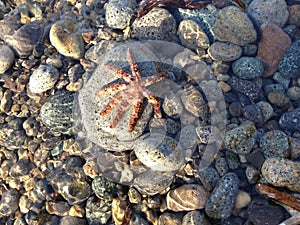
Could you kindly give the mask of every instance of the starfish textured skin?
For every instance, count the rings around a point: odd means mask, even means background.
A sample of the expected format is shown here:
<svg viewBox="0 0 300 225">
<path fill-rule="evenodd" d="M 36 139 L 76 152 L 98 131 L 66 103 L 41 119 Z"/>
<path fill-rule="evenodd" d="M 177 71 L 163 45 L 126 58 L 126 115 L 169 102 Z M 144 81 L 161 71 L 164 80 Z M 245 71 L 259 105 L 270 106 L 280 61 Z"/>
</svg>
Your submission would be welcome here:
<svg viewBox="0 0 300 225">
<path fill-rule="evenodd" d="M 112 119 L 110 124 L 110 128 L 114 128 L 118 123 L 127 109 L 133 104 L 133 109 L 130 120 L 128 126 L 128 131 L 131 132 L 133 131 L 137 123 L 140 116 L 145 98 L 153 105 L 154 115 L 155 118 L 161 118 L 160 103 L 159 98 L 153 95 L 146 87 L 162 80 L 167 77 L 167 72 L 161 72 L 143 79 L 138 64 L 134 60 L 133 56 L 129 48 L 127 52 L 127 57 L 131 70 L 131 74 L 122 69 L 119 69 L 109 64 L 105 64 L 104 66 L 114 72 L 117 76 L 125 81 L 121 83 L 115 83 L 101 88 L 96 94 L 98 96 L 102 96 L 108 93 L 115 93 L 100 113 L 100 116 L 105 116 L 113 110 L 116 105 L 117 107 L 115 113 Z"/>
</svg>

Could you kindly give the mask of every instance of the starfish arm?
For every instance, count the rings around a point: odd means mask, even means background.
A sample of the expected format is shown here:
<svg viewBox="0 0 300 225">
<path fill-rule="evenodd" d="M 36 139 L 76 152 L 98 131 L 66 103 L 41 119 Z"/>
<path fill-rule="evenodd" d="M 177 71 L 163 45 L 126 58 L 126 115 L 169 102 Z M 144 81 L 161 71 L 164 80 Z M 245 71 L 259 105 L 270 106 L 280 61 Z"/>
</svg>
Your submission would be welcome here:
<svg viewBox="0 0 300 225">
<path fill-rule="evenodd" d="M 142 79 L 141 76 L 140 68 L 139 68 L 138 64 L 134 61 L 132 53 L 130 50 L 131 49 L 128 49 L 127 56 L 130 67 L 132 74 L 133 78 L 139 81 L 140 80 Z"/>
<path fill-rule="evenodd" d="M 114 128 L 118 123 L 122 117 L 124 113 L 130 106 L 130 105 L 129 101 L 125 100 L 126 101 L 122 101 L 118 109 L 117 109 L 113 118 L 111 121 L 110 126 L 110 128 Z"/>
<path fill-rule="evenodd" d="M 123 96 L 122 98 L 122 93 L 121 91 L 117 93 L 116 93 L 109 101 L 102 111 L 100 112 L 100 116 L 104 116 L 111 112 L 116 104 L 118 104 L 121 100 L 122 102 Z"/>
<path fill-rule="evenodd" d="M 142 110 L 143 106 L 143 97 L 142 99 L 138 99 L 136 103 L 134 104 L 133 109 L 130 120 L 128 126 L 128 131 L 131 132 L 133 131 L 140 117 L 140 114 Z"/>
<path fill-rule="evenodd" d="M 148 102 L 152 104 L 153 105 L 154 115 L 155 118 L 160 118 L 162 117 L 160 109 L 160 101 L 158 97 L 151 95 L 150 90 L 149 92 L 148 90 L 144 92 L 145 96 L 148 100 Z"/>
<path fill-rule="evenodd" d="M 166 72 L 163 72 L 159 73 L 150 77 L 148 77 L 142 81 L 141 81 L 140 85 L 143 87 L 148 86 L 155 83 L 160 81 L 167 77 L 168 73 Z"/>
<path fill-rule="evenodd" d="M 125 71 L 126 70 L 120 69 L 119 69 L 111 65 L 107 64 L 104 65 L 104 66 L 109 69 L 113 71 L 118 77 L 124 79 L 125 81 L 129 83 L 130 82 L 133 80 L 133 76 Z"/>
<path fill-rule="evenodd" d="M 106 87 L 101 88 L 96 94 L 96 96 L 102 96 L 106 94 L 107 93 L 111 93 L 119 91 L 126 89 L 127 85 L 128 84 L 122 83 L 115 83 L 117 84 L 113 84 Z"/>
</svg>

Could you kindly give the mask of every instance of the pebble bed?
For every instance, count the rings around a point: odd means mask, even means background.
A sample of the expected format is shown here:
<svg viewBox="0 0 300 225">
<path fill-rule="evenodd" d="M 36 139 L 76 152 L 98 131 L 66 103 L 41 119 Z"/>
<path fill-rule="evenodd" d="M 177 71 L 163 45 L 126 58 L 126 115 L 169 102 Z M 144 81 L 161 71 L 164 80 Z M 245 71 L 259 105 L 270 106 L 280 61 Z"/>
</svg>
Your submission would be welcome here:
<svg viewBox="0 0 300 225">
<path fill-rule="evenodd" d="M 1 224 L 23 225 L 27 224 L 96 225 L 129 225 L 214 225 L 279 224 L 291 217 L 295 216 L 294 224 L 300 224 L 298 208 L 293 209 L 276 201 L 272 202 L 256 188 L 258 184 L 267 184 L 300 200 L 300 5 L 288 0 L 245 0 L 246 11 L 231 1 L 192 10 L 160 6 L 156 7 L 140 18 L 134 18 L 140 1 L 130 0 L 72 0 L 0 1 L 0 220 Z M 168 78 L 149 87 L 153 92 L 160 90 L 162 118 L 153 118 L 153 106 L 147 103 L 133 132 L 127 130 L 132 108 L 127 110 L 115 128 L 109 128 L 112 114 L 102 117 L 98 113 L 107 103 L 112 94 L 96 97 L 93 93 L 119 78 L 104 66 L 115 62 L 114 66 L 130 72 L 126 51 L 130 45 L 134 50 L 132 55 L 137 59 L 143 78 L 154 74 L 159 70 L 168 71 Z M 159 47 L 159 43 L 169 43 L 171 47 Z M 165 63 L 158 64 L 158 58 Z"/>
</svg>

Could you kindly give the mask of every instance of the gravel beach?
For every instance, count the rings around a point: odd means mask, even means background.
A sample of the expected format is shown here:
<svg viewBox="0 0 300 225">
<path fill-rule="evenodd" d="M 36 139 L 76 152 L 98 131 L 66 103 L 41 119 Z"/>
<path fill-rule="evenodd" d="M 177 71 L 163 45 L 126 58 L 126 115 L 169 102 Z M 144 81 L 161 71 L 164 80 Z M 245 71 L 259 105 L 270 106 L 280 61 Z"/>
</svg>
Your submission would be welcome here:
<svg viewBox="0 0 300 225">
<path fill-rule="evenodd" d="M 11 225 L 198 225 L 300 225 L 300 0 L 214 0 L 210 1 L 132 0 L 0 0 L 0 224 Z"/>
</svg>

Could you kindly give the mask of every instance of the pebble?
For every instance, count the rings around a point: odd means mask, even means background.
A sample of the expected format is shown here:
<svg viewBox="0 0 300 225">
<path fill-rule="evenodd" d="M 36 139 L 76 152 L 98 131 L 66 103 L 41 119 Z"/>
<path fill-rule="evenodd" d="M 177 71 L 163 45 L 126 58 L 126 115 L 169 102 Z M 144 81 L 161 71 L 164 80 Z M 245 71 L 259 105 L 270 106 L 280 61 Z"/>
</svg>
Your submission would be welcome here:
<svg viewBox="0 0 300 225">
<path fill-rule="evenodd" d="M 128 195 L 129 201 L 134 204 L 138 204 L 140 201 L 141 203 L 142 197 L 141 195 L 135 188 L 131 187 L 130 189 L 129 187 Z"/>
<path fill-rule="evenodd" d="M 84 225 L 86 224 L 86 220 L 82 218 L 75 217 L 69 216 L 65 216 L 66 217 L 62 217 L 60 220 L 60 224 L 69 225 Z M 55 222 L 51 222 L 54 224 L 55 224 Z"/>
<path fill-rule="evenodd" d="M 300 132 L 300 108 L 297 108 L 290 111 L 283 113 L 281 117 L 280 118 L 279 123 L 280 127 L 286 130 L 292 131 L 296 131 Z"/>
<path fill-rule="evenodd" d="M 231 116 L 234 117 L 239 117 L 241 115 L 242 109 L 240 102 L 234 102 L 230 104 L 229 107 L 229 111 Z"/>
<path fill-rule="evenodd" d="M 184 161 L 184 153 L 182 148 L 180 144 L 174 139 L 170 137 L 166 136 L 165 137 L 160 134 L 151 133 L 153 134 L 147 134 L 141 137 L 136 143 L 134 147 L 134 151 L 137 157 L 141 163 L 155 171 L 174 171 L 179 169 L 183 165 Z"/>
<path fill-rule="evenodd" d="M 249 183 L 252 184 L 253 184 L 257 183 L 260 177 L 260 175 L 258 169 L 257 169 L 253 166 L 249 165 L 251 166 L 247 166 L 245 172 L 245 174 Z"/>
<path fill-rule="evenodd" d="M 279 130 L 271 130 L 273 131 L 269 131 L 266 133 L 264 135 L 260 140 L 259 145 L 262 149 L 263 153 L 266 158 L 273 157 L 278 157 L 285 158 L 289 156 L 290 155 L 289 146 L 289 140 L 287 135 L 283 132 Z"/>
<path fill-rule="evenodd" d="M 233 73 L 240 78 L 248 80 L 251 80 L 262 75 L 264 70 L 264 67 L 261 61 L 255 58 L 251 57 L 242 57 L 238 59 L 232 64 Z"/>
<path fill-rule="evenodd" d="M 190 49 L 195 50 L 198 48 L 208 49 L 209 45 L 209 40 L 206 34 L 196 22 L 192 20 L 184 20 L 180 22 L 177 30 L 177 34 L 182 44 L 186 47 Z"/>
<path fill-rule="evenodd" d="M 282 84 L 278 84 L 276 83 L 274 84 L 268 84 L 264 85 L 264 90 L 267 95 L 272 92 L 280 92 L 284 94 L 285 93 L 285 89 L 283 85 Z"/>
<path fill-rule="evenodd" d="M 246 119 L 251 121 L 256 124 L 259 125 L 263 124 L 264 120 L 263 113 L 260 107 L 255 104 L 250 104 L 252 105 L 247 105 L 242 109 L 243 115 Z"/>
<path fill-rule="evenodd" d="M 240 190 L 239 191 L 236 198 L 235 203 L 235 208 L 236 208 L 240 209 L 245 207 L 248 206 L 251 201 L 251 197 L 247 192 Z"/>
<path fill-rule="evenodd" d="M 32 54 L 35 45 L 39 42 L 43 35 L 44 29 L 44 27 L 34 22 L 31 22 L 26 24 L 21 27 L 12 35 L 8 35 L 4 37 L 5 41 L 12 47 L 21 58 L 25 58 Z"/>
<path fill-rule="evenodd" d="M 186 184 L 168 192 L 166 199 L 168 209 L 169 209 L 176 212 L 183 211 L 188 211 L 193 210 L 200 209 L 204 208 L 208 197 L 208 193 L 201 185 L 191 184 Z"/>
<path fill-rule="evenodd" d="M 162 106 L 163 111 L 170 117 L 174 119 L 179 119 L 182 114 L 184 109 L 183 106 L 183 105 L 179 97 L 174 92 L 170 91 L 165 97 L 164 95 L 164 100 Z"/>
<path fill-rule="evenodd" d="M 249 5 L 247 9 L 248 13 L 252 16 L 259 25 L 261 25 L 266 22 L 271 22 L 275 24 L 280 27 L 283 27 L 287 21 L 289 17 L 289 13 L 288 11 L 286 2 L 283 0 L 267 0 L 263 1 L 257 0 L 253 0 Z"/>
<path fill-rule="evenodd" d="M 108 180 L 105 177 L 101 176 L 97 176 L 99 177 L 95 177 L 92 183 L 92 189 L 97 197 L 104 200 L 111 201 L 114 196 L 115 196 L 117 191 L 116 188 L 116 183 L 112 182 Z"/>
<path fill-rule="evenodd" d="M 58 92 L 44 103 L 40 110 L 40 116 L 42 121 L 49 129 L 52 133 L 61 133 L 68 134 L 72 133 L 73 123 L 72 124 L 73 118 L 73 108 L 74 94 L 64 90 Z"/>
<path fill-rule="evenodd" d="M 214 187 L 217 182 L 220 178 L 220 177 L 216 169 L 211 167 L 207 167 L 203 169 L 199 169 L 198 174 L 201 181 L 204 187 L 209 191 L 211 191 Z"/>
<path fill-rule="evenodd" d="M 270 104 L 266 101 L 260 101 L 255 104 L 260 108 L 260 109 L 262 113 L 262 118 L 263 116 L 264 122 L 265 122 L 271 118 L 274 114 L 274 111 L 272 105 Z"/>
<path fill-rule="evenodd" d="M 262 166 L 261 171 L 261 172 L 263 176 L 267 181 L 269 183 L 275 186 L 286 187 L 293 191 L 300 192 L 300 178 L 299 180 L 300 172 L 300 164 L 299 162 L 295 162 L 291 160 L 286 159 L 276 157 L 278 158 L 267 158 Z"/>
<path fill-rule="evenodd" d="M 269 93 L 267 97 L 270 103 L 275 105 L 279 107 L 283 107 L 287 105 L 288 105 L 289 101 L 288 95 L 287 97 L 286 94 L 278 91 L 273 91 Z"/>
<path fill-rule="evenodd" d="M 173 214 L 168 212 L 164 212 L 166 213 L 161 214 L 158 219 L 157 224 L 158 225 L 181 225 L 181 217 L 177 214 Z"/>
<path fill-rule="evenodd" d="M 11 90 L 6 90 L 3 94 L 3 95 L 0 102 L 0 111 L 3 112 L 8 113 L 11 109 L 13 102 L 12 98 L 13 94 Z"/>
<path fill-rule="evenodd" d="M 105 16 L 106 22 L 109 27 L 116 29 L 125 29 L 130 24 L 131 16 L 133 15 L 135 7 L 136 7 L 136 2 L 132 0 L 126 0 L 122 1 L 114 0 L 110 0 L 106 5 L 105 7 L 106 11 Z"/>
<path fill-rule="evenodd" d="M 246 123 L 226 132 L 224 138 L 224 144 L 227 149 L 237 154 L 248 154 L 252 149 L 256 141 L 256 128 L 254 124 L 252 123 Z"/>
<path fill-rule="evenodd" d="M 291 155 L 291 159 L 296 159 L 300 157 L 300 138 L 296 138 L 290 137 L 290 147 Z"/>
<path fill-rule="evenodd" d="M 37 94 L 42 93 L 48 90 L 53 88 L 59 77 L 59 73 L 57 69 L 55 67 L 48 65 L 41 65 L 36 69 L 35 69 L 30 77 L 29 82 L 29 88 L 31 92 Z"/>
<path fill-rule="evenodd" d="M 203 212 L 196 210 L 189 212 L 183 216 L 181 225 L 211 225 L 211 224 L 206 216 Z"/>
<path fill-rule="evenodd" d="M 250 81 L 241 79 L 235 76 L 232 76 L 228 82 L 233 90 L 244 95 L 245 95 L 252 100 L 256 100 L 259 96 L 260 92 L 260 90 L 259 86 L 254 83 Z"/>
<path fill-rule="evenodd" d="M 15 213 L 18 209 L 19 200 L 20 196 L 19 192 L 15 189 L 10 189 L 1 194 L 0 209 L 0 213 L 1 217 L 9 216 L 13 213 Z"/>
<path fill-rule="evenodd" d="M 297 26 L 298 27 L 300 27 L 300 16 L 299 18 L 300 10 L 300 6 L 296 4 L 294 5 L 288 5 L 289 16 L 288 23 L 289 24 L 293 24 Z"/>
<path fill-rule="evenodd" d="M 228 174 L 229 167 L 228 169 L 228 165 L 226 159 L 227 158 L 221 157 L 217 159 L 215 163 L 215 167 L 217 171 L 220 176 L 221 177 L 223 177 L 227 172 Z"/>
<path fill-rule="evenodd" d="M 257 58 L 263 62 L 264 66 L 264 72 L 262 76 L 267 77 L 271 76 L 277 71 L 279 62 L 285 53 L 291 45 L 291 39 L 280 27 L 273 23 L 269 22 L 262 25 L 261 28 L 261 33 L 262 31 L 260 42 L 259 40 L 258 47 Z"/>
<path fill-rule="evenodd" d="M 281 75 L 282 76 L 285 78 L 289 78 L 290 79 L 299 77 L 300 71 L 300 40 L 296 40 L 298 41 L 293 42 L 289 49 L 286 51 L 279 63 L 279 67 L 278 68 Z"/>
<path fill-rule="evenodd" d="M 175 19 L 166 9 L 160 8 L 153 8 L 149 13 L 144 16 L 140 18 L 135 19 L 135 20 L 132 24 L 131 36 L 132 38 L 143 39 L 160 40 L 171 41 L 176 34 L 176 27 L 177 27 Z"/>
<path fill-rule="evenodd" d="M 220 179 L 211 193 L 206 203 L 205 210 L 206 214 L 210 217 L 218 219 L 224 219 L 229 217 L 232 213 L 237 195 L 239 190 L 239 180 L 236 174 L 231 172 L 230 172 Z"/>
<path fill-rule="evenodd" d="M 12 126 L 14 125 L 10 123 L 6 123 L 0 124 L 0 145 L 10 150 L 12 150 L 19 149 L 23 144 L 26 138 L 26 135 L 24 131 L 21 126 L 21 122 L 19 119 L 15 119 L 15 122 L 20 123 L 20 125 L 16 127 Z"/>
<path fill-rule="evenodd" d="M 295 86 L 291 86 L 293 87 L 288 88 L 287 93 L 288 96 L 291 101 L 299 101 L 300 99 L 300 87 Z"/>
<path fill-rule="evenodd" d="M 250 43 L 255 42 L 257 38 L 257 34 L 255 29 L 251 21 L 248 17 L 247 14 L 237 7 L 233 6 L 227 6 L 219 11 L 217 15 L 215 23 L 213 26 L 213 31 L 215 35 L 217 40 L 224 41 L 228 41 L 241 46 L 244 46 Z"/>
<path fill-rule="evenodd" d="M 86 213 L 86 217 L 88 221 L 89 224 L 106 224 L 111 217 L 112 214 L 111 209 L 111 205 L 112 205 L 111 201 L 97 201 L 97 199 L 93 196 L 87 200 L 87 201 L 85 209 Z"/>
<path fill-rule="evenodd" d="M 5 45 L 1 45 L 0 48 L 0 74 L 4 73 L 6 71 L 13 65 L 15 58 L 14 52 L 7 46 Z"/>
<path fill-rule="evenodd" d="M 241 57 L 242 53 L 242 48 L 239 46 L 235 44 L 229 42 L 225 42 L 215 41 L 208 49 L 208 53 L 211 58 L 216 61 L 230 62 L 235 60 Z"/>
<path fill-rule="evenodd" d="M 50 41 L 51 43 L 56 49 L 59 53 L 65 56 L 73 58 L 78 60 L 82 58 L 85 50 L 84 49 L 84 43 L 82 38 L 80 34 L 75 30 L 75 26 L 71 21 L 67 20 L 59 20 L 54 23 L 51 27 L 49 35 Z"/>
</svg>

